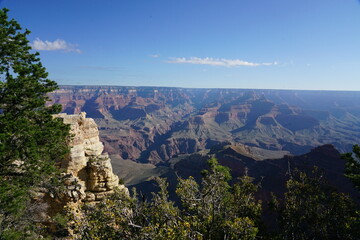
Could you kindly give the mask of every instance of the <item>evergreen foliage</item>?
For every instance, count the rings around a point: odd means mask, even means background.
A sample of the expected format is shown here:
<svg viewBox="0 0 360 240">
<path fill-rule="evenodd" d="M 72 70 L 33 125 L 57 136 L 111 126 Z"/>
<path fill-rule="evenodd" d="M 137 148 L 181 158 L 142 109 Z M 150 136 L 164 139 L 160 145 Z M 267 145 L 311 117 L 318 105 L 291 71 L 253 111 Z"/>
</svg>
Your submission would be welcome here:
<svg viewBox="0 0 360 240">
<path fill-rule="evenodd" d="M 345 176 L 352 180 L 352 181 L 357 189 L 360 191 L 360 161 L 359 163 L 360 155 L 360 146 L 358 145 L 354 145 L 353 148 L 353 152 L 351 153 L 347 153 L 342 155 L 342 158 L 346 160 L 346 165 Z"/>
<path fill-rule="evenodd" d="M 279 239 L 292 239 L 296 240 L 319 239 L 357 239 L 360 235 L 358 222 L 359 216 L 356 210 L 356 206 L 349 196 L 338 192 L 333 188 L 328 185 L 321 171 L 315 168 L 311 175 L 299 171 L 295 171 L 287 182 L 287 190 L 283 204 L 279 208 L 279 224 L 280 226 Z"/>
<path fill-rule="evenodd" d="M 214 157 L 208 161 L 210 170 L 203 170 L 203 178 L 200 187 L 193 178 L 185 179 L 179 179 L 179 185 L 176 191 L 181 200 L 184 209 L 183 214 L 185 219 L 190 223 L 192 228 L 197 232 L 201 233 L 202 239 L 255 239 L 258 232 L 258 222 L 261 212 L 261 204 L 254 199 L 254 194 L 257 189 L 256 185 L 252 184 L 250 179 L 247 175 L 240 179 L 240 182 L 231 187 L 228 183 L 231 178 L 230 170 L 226 167 L 220 165 Z"/>
<path fill-rule="evenodd" d="M 261 207 L 260 203 L 254 199 L 254 193 L 257 189 L 256 185 L 252 184 L 250 178 L 246 176 L 240 179 L 240 182 L 231 187 L 227 184 L 231 177 L 229 169 L 218 164 L 217 159 L 212 159 L 208 162 L 211 169 L 203 172 L 204 176 L 200 186 L 192 178 L 186 179 L 179 179 L 179 185 L 176 192 L 181 199 L 183 210 L 178 209 L 169 199 L 166 179 L 156 178 L 157 183 L 160 189 L 158 193 L 153 193 L 153 198 L 151 202 L 138 200 L 136 192 L 130 197 L 121 192 L 117 192 L 110 198 L 96 205 L 86 205 L 78 212 L 70 211 L 69 217 L 74 221 L 74 232 L 78 239 L 172 239 L 180 240 L 185 239 L 255 239 L 258 235 L 258 225 L 260 221 Z"/>
<path fill-rule="evenodd" d="M 197 183 L 192 177 L 185 179 L 178 179 L 178 186 L 176 192 L 181 201 L 181 208 L 176 207 L 168 196 L 166 179 L 156 178 L 157 183 L 160 189 L 158 193 L 153 193 L 153 200 L 149 202 L 139 200 L 136 191 L 130 196 L 118 191 L 114 195 L 98 204 L 94 205 L 85 205 L 78 211 L 68 211 L 74 225 L 70 226 L 75 232 L 75 239 L 175 239 L 219 240 L 242 239 L 291 239 L 295 240 L 320 239 L 357 239 L 360 235 L 358 206 L 346 195 L 338 192 L 327 184 L 322 172 L 315 168 L 311 175 L 296 170 L 287 182 L 287 192 L 282 200 L 275 198 L 273 202 L 279 219 L 272 219 L 273 223 L 277 221 L 278 228 L 267 231 L 261 220 L 262 209 L 261 202 L 257 201 L 254 196 L 258 186 L 252 183 L 252 179 L 246 175 L 240 178 L 238 182 L 231 186 L 227 183 L 231 179 L 229 169 L 218 164 L 217 159 L 210 159 L 209 164 L 209 170 L 203 171 L 203 177 L 201 183 Z"/>
<path fill-rule="evenodd" d="M 152 194 L 154 198 L 152 202 L 139 201 L 135 189 L 131 197 L 122 191 L 116 190 L 112 196 L 105 200 L 95 205 L 87 204 L 76 210 L 72 209 L 68 210 L 68 215 L 72 222 L 71 227 L 74 230 L 74 239 L 90 239 L 94 240 L 107 239 L 167 239 L 171 240 L 192 239 L 202 239 L 196 237 L 196 233 L 192 233 L 188 223 L 183 221 L 181 218 L 179 209 L 172 204 L 174 203 L 168 200 L 167 184 L 164 179 L 157 178 L 156 180 L 160 188 L 160 192 Z"/>
<path fill-rule="evenodd" d="M 25 216 L 29 216 L 31 194 L 35 188 L 45 184 L 49 180 L 50 176 L 56 172 L 55 163 L 63 158 L 67 151 L 66 140 L 69 133 L 69 127 L 63 124 L 60 119 L 53 119 L 52 114 L 61 112 L 61 106 L 53 105 L 48 107 L 44 104 L 49 100 L 46 94 L 57 89 L 57 84 L 47 78 L 48 74 L 40 61 L 38 53 L 32 53 L 27 37 L 31 31 L 22 29 L 14 19 L 8 20 L 8 9 L 0 9 L 0 16 L 0 219 L 0 236 L 7 234 L 8 238 L 26 238 L 19 232 L 28 232 L 34 227 L 31 223 L 34 219 L 25 220 Z M 30 224 L 19 224 L 20 219 Z"/>
</svg>

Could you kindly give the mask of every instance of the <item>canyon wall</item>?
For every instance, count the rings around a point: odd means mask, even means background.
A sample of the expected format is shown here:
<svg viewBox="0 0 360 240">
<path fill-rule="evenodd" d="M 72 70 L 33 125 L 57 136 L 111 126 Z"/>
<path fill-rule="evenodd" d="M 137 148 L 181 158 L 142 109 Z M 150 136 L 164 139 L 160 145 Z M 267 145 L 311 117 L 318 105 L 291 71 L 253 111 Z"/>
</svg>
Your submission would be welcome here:
<svg viewBox="0 0 360 240">
<path fill-rule="evenodd" d="M 357 103 L 360 99 L 360 92 L 308 91 L 283 90 L 219 89 L 197 89 L 154 87 L 87 86 L 63 86 L 49 95 L 54 103 L 61 104 L 65 113 L 77 114 L 85 110 L 89 117 L 93 118 L 99 127 L 101 139 L 105 146 L 105 151 L 119 159 L 130 160 L 141 163 L 162 164 L 179 155 L 195 153 L 204 150 L 209 150 L 212 146 L 226 142 L 243 144 L 249 146 L 275 151 L 284 151 L 293 154 L 304 154 L 314 147 L 324 144 L 332 144 L 341 152 L 351 151 L 352 144 L 360 142 L 360 107 Z"/>
</svg>

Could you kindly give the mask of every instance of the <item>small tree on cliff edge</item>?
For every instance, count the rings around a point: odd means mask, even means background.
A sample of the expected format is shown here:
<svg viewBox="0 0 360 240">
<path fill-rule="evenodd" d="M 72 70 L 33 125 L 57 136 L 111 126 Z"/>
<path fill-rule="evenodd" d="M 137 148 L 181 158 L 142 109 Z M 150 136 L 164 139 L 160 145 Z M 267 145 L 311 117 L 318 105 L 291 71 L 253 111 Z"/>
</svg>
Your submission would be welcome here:
<svg viewBox="0 0 360 240">
<path fill-rule="evenodd" d="M 360 146 L 358 145 L 354 145 L 353 148 L 353 152 L 343 154 L 342 157 L 346 162 L 345 176 L 349 178 L 353 183 L 358 190 L 360 191 L 360 164 L 359 160 L 360 156 Z"/>
<path fill-rule="evenodd" d="M 20 26 L 14 19 L 8 20 L 7 9 L 0 9 L 0 16 L 0 238 L 18 220 L 27 210 L 27 204 L 30 198 L 31 189 L 40 183 L 44 183 L 55 170 L 55 162 L 64 157 L 67 151 L 66 140 L 68 136 L 69 128 L 58 119 L 53 119 L 52 114 L 61 112 L 61 106 L 55 105 L 46 108 L 45 103 L 49 100 L 46 94 L 57 89 L 57 84 L 47 78 L 48 74 L 41 63 L 37 53 L 32 53 L 26 36 L 31 32 L 27 30 L 23 31 Z"/>
</svg>

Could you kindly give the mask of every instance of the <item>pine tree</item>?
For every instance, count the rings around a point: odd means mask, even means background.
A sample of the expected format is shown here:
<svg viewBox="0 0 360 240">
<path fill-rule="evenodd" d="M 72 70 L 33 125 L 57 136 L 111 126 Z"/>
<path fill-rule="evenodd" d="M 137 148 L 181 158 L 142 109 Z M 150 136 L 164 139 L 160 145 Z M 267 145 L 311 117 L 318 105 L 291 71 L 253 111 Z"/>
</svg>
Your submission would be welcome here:
<svg viewBox="0 0 360 240">
<path fill-rule="evenodd" d="M 302 172 L 296 171 L 287 182 L 287 190 L 283 204 L 279 211 L 279 218 L 280 232 L 279 239 L 305 240 L 309 239 L 358 239 L 359 234 L 358 221 L 357 223 L 358 214 L 356 211 L 356 205 L 349 196 L 338 192 L 335 189 L 328 185 L 323 173 L 315 168 L 312 174 L 306 174 Z"/>
<path fill-rule="evenodd" d="M 352 180 L 352 181 L 357 189 L 360 191 L 360 160 L 359 162 L 360 154 L 360 149 L 359 145 L 354 145 L 353 148 L 353 152 L 351 153 L 347 153 L 342 155 L 342 158 L 347 161 L 346 162 L 345 176 Z"/>
<path fill-rule="evenodd" d="M 29 202 L 34 188 L 47 182 L 49 178 L 55 171 L 55 163 L 63 158 L 67 151 L 66 141 L 69 134 L 69 127 L 63 124 L 60 119 L 53 119 L 52 114 L 61 112 L 61 106 L 56 105 L 48 106 L 44 105 L 49 99 L 46 94 L 58 88 L 56 82 L 48 79 L 48 74 L 39 59 L 39 53 L 33 53 L 27 39 L 31 31 L 22 29 L 14 19 L 8 20 L 8 9 L 1 9 L 0 14 L 0 233 L 3 238 L 7 233 L 12 239 L 17 236 L 16 231 L 9 231 L 13 228 L 20 228 L 19 219 L 23 219 L 29 208 Z M 31 223 L 32 219 L 26 220 Z"/>
<path fill-rule="evenodd" d="M 191 230 L 200 234 L 203 239 L 256 239 L 259 229 L 258 229 L 261 211 L 261 203 L 255 200 L 254 194 L 258 187 L 252 183 L 250 177 L 246 176 L 239 179 L 239 182 L 231 186 L 228 183 L 231 178 L 230 169 L 219 164 L 217 159 L 213 158 L 208 161 L 209 169 L 202 172 L 203 176 L 201 186 L 191 177 L 187 179 L 179 179 L 179 183 L 176 192 L 181 200 L 183 208 L 183 217 L 190 225 Z"/>
</svg>

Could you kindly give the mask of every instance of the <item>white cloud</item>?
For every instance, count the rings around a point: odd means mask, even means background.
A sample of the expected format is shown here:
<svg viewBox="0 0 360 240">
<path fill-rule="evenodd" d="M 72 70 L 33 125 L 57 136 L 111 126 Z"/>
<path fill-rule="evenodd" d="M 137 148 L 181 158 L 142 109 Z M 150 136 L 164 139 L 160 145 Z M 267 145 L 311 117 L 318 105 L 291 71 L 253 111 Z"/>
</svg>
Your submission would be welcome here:
<svg viewBox="0 0 360 240">
<path fill-rule="evenodd" d="M 150 58 L 159 58 L 160 56 L 160 54 L 153 54 L 148 56 L 152 57 Z"/>
<path fill-rule="evenodd" d="M 186 58 L 182 57 L 184 58 L 169 58 L 172 59 L 166 62 L 170 63 L 174 63 L 181 64 L 181 63 L 206 65 L 217 66 L 230 67 L 247 66 L 251 67 L 262 66 L 268 66 L 275 65 L 279 64 L 277 62 L 265 63 L 255 63 L 242 60 L 238 59 L 210 58 L 209 57 L 203 58 L 194 57 Z"/>
<path fill-rule="evenodd" d="M 50 41 L 42 41 L 41 39 L 37 38 L 36 38 L 31 45 L 31 47 L 35 50 L 51 51 L 55 51 L 74 52 L 81 53 L 81 50 L 76 47 L 79 45 L 75 44 L 68 43 L 64 40 L 60 39 L 58 39 L 52 42 Z"/>
</svg>

